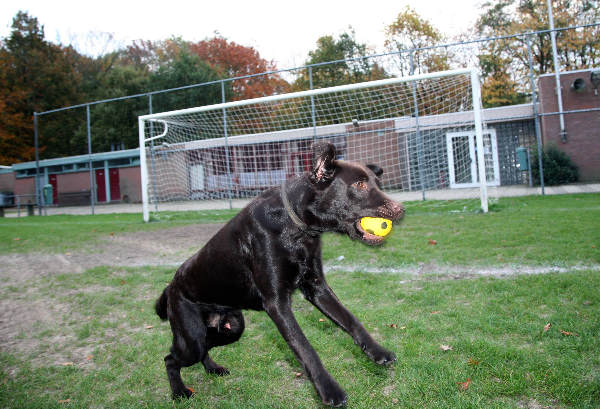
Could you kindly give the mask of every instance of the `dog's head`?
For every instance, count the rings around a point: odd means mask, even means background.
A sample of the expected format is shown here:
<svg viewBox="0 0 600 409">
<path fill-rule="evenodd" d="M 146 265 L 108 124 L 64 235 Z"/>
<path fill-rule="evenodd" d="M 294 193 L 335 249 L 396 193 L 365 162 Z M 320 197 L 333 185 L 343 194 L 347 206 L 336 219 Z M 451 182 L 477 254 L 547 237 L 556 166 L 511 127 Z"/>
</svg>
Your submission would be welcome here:
<svg viewBox="0 0 600 409">
<path fill-rule="evenodd" d="M 316 190 L 314 214 L 322 228 L 348 234 L 348 236 L 372 245 L 383 243 L 383 238 L 367 232 L 361 227 L 360 220 L 364 217 L 380 217 L 396 221 L 402 218 L 404 214 L 404 208 L 402 204 L 391 199 L 381 191 L 381 183 L 379 177 L 383 174 L 383 170 L 375 165 L 362 165 L 335 159 L 335 148 L 333 144 L 326 142 L 318 142 L 313 147 L 313 158 L 310 179 Z"/>
</svg>

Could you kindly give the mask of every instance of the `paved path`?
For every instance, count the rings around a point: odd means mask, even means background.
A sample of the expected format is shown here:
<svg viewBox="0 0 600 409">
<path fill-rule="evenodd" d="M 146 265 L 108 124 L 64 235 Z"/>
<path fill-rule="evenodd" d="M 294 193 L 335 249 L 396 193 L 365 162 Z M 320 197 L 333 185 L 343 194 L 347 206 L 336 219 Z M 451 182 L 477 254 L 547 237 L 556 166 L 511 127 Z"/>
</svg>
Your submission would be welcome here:
<svg viewBox="0 0 600 409">
<path fill-rule="evenodd" d="M 231 201 L 231 206 L 228 200 L 213 200 L 163 203 L 159 204 L 159 211 L 209 210 L 236 208 L 242 208 L 252 199 L 236 199 Z M 478 198 L 480 193 L 478 187 L 469 189 L 449 189 L 429 191 L 425 191 L 425 198 L 432 200 L 452 200 L 474 198 Z M 541 187 L 531 187 L 519 185 L 515 186 L 488 187 L 488 194 L 489 198 L 500 197 L 508 197 L 534 195 L 541 195 Z M 590 184 L 580 184 L 546 187 L 545 194 L 549 195 L 583 193 L 600 193 L 600 183 L 592 183 Z M 130 204 L 109 204 L 95 205 L 94 214 L 127 213 L 141 213 L 142 207 L 140 203 Z M 50 207 L 45 209 L 46 214 L 50 215 L 63 214 L 91 214 L 91 206 L 72 206 L 68 207 Z M 413 201 L 422 200 L 423 192 L 400 192 L 388 194 L 394 199 L 400 201 Z M 16 217 L 17 213 L 15 209 L 6 209 L 6 217 Z M 21 216 L 26 215 L 26 210 L 21 210 Z M 155 206 L 150 206 L 152 212 Z"/>
</svg>

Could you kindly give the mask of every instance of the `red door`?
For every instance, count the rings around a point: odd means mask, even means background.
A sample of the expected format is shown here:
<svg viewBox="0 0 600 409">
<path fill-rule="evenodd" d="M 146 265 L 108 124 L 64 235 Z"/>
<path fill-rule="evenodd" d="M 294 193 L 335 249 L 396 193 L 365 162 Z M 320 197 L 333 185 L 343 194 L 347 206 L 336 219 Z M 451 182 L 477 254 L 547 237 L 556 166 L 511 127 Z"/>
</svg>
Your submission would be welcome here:
<svg viewBox="0 0 600 409">
<path fill-rule="evenodd" d="M 97 169 L 96 172 L 96 180 L 97 198 L 97 202 L 106 202 L 106 188 L 105 173 L 104 169 Z"/>
<path fill-rule="evenodd" d="M 50 175 L 49 176 L 49 184 L 51 184 L 53 189 L 53 197 L 52 204 L 56 204 L 57 202 L 58 189 L 57 186 L 57 176 L 56 174 L 52 174 Z"/>
<path fill-rule="evenodd" d="M 121 199 L 120 188 L 119 168 L 114 168 L 109 170 L 109 177 L 110 193 L 111 201 L 117 201 Z"/>
</svg>

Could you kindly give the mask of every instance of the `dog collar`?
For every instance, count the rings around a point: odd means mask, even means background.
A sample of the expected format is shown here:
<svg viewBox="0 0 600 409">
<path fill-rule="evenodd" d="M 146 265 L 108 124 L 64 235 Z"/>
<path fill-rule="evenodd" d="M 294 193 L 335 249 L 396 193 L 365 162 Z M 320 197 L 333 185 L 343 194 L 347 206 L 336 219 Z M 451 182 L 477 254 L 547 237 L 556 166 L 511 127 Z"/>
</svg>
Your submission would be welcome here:
<svg viewBox="0 0 600 409">
<path fill-rule="evenodd" d="M 280 189 L 281 198 L 284 206 L 289 216 L 295 225 L 302 231 L 313 237 L 317 237 L 320 233 L 320 232 L 311 228 L 303 221 L 299 217 L 292 208 L 287 195 L 286 190 L 286 181 L 284 181 Z"/>
</svg>

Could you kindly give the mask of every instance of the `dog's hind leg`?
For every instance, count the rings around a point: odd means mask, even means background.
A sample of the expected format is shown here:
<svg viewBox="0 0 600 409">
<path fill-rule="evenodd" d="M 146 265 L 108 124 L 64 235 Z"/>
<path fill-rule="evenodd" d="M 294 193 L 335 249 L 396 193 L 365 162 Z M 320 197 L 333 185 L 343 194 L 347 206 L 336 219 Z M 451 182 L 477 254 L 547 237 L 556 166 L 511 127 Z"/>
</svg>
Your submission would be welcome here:
<svg viewBox="0 0 600 409">
<path fill-rule="evenodd" d="M 165 357 L 165 365 L 171 388 L 173 398 L 190 397 L 194 392 L 185 386 L 182 380 L 180 372 L 182 367 L 188 367 L 205 360 L 208 349 L 206 342 L 207 329 L 202 316 L 202 311 L 193 303 L 175 294 L 170 293 L 168 298 L 169 308 L 169 319 L 173 335 L 173 343 L 170 351 L 171 353 Z"/>
<path fill-rule="evenodd" d="M 224 313 L 219 313 L 213 312 L 209 313 L 206 320 L 207 328 L 207 345 L 208 349 L 219 346 L 230 344 L 237 341 L 241 336 L 245 328 L 243 316 L 240 310 L 236 310 Z M 223 376 L 229 374 L 229 369 L 219 365 L 213 361 L 207 353 L 202 362 L 207 373 L 215 374 Z"/>
</svg>

